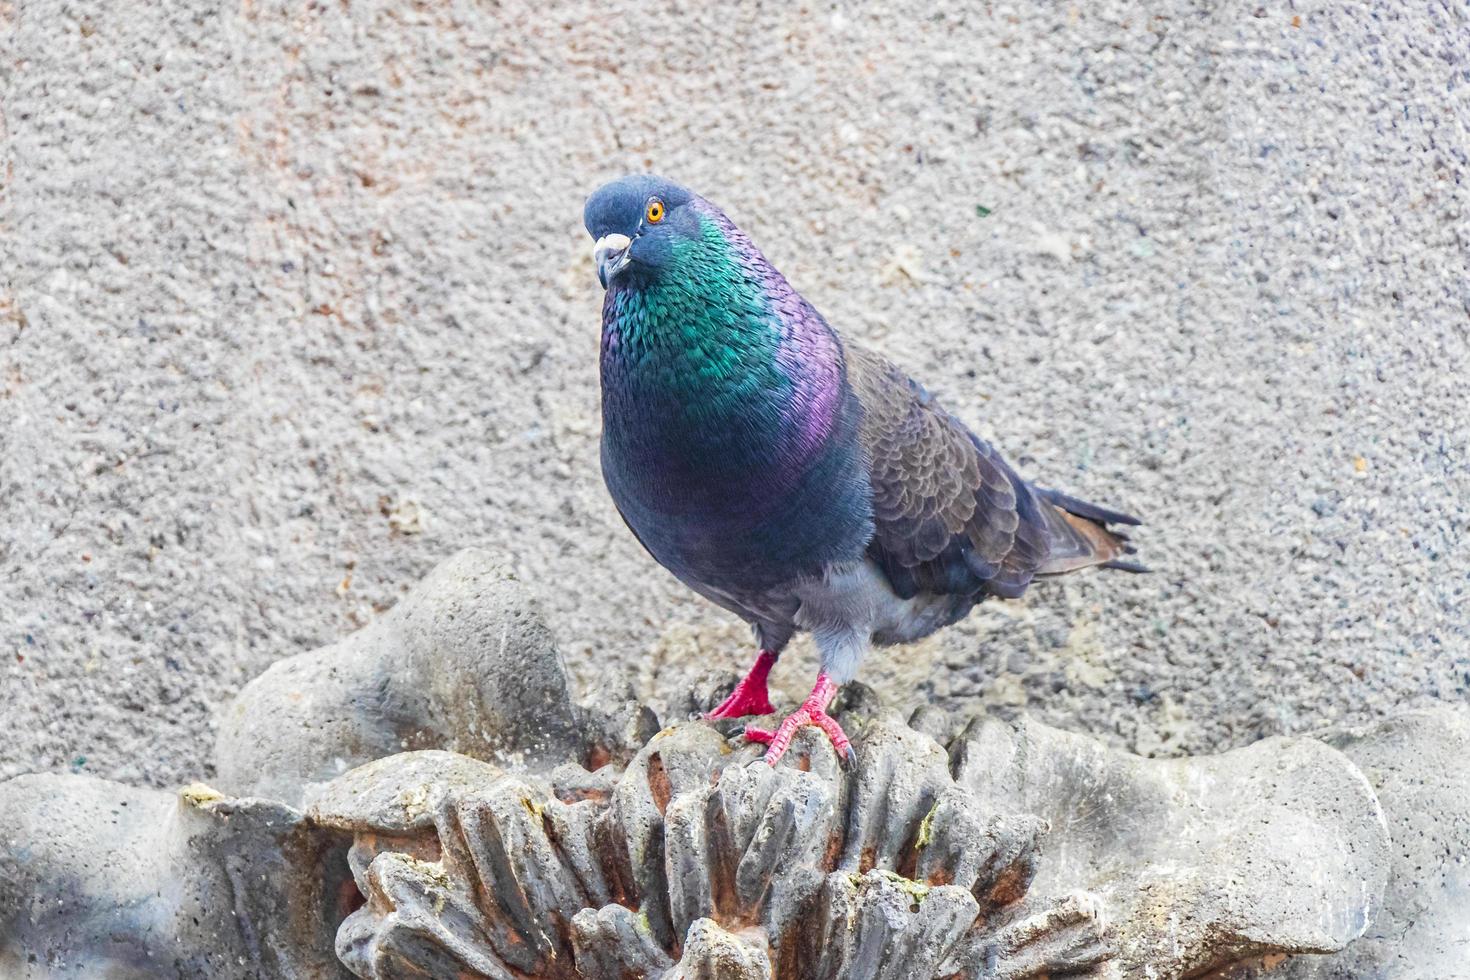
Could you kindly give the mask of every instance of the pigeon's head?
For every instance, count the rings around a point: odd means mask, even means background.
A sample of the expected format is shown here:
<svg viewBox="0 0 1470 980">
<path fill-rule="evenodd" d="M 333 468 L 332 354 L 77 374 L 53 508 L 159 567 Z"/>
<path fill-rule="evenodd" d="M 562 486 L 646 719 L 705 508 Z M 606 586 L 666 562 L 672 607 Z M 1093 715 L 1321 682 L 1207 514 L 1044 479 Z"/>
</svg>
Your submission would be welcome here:
<svg viewBox="0 0 1470 980">
<path fill-rule="evenodd" d="M 694 205 L 701 200 L 690 191 L 671 181 L 653 175 L 630 175 L 603 185 L 588 198 L 584 210 L 584 224 L 595 242 L 594 255 L 601 284 L 608 289 L 616 279 L 645 280 L 656 278 L 675 261 L 678 242 L 700 237 L 701 224 Z"/>
</svg>

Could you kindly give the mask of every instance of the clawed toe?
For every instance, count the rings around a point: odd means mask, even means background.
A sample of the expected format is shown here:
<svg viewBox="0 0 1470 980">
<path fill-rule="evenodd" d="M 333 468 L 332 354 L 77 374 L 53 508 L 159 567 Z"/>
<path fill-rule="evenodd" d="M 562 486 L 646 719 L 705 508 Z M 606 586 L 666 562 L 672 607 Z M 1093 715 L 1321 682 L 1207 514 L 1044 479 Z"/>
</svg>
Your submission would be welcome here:
<svg viewBox="0 0 1470 980">
<path fill-rule="evenodd" d="M 774 740 L 776 733 L 770 730 L 762 729 L 747 725 L 744 731 L 744 737 L 749 741 L 761 744 L 768 744 Z"/>
<path fill-rule="evenodd" d="M 853 754 L 850 741 L 838 722 L 827 714 L 825 709 L 836 694 L 837 686 L 824 675 L 820 675 L 812 693 L 799 709 L 785 719 L 774 731 L 748 726 L 744 729 L 747 740 L 769 746 L 763 761 L 774 767 L 786 752 L 797 730 L 804 725 L 813 725 L 821 729 L 831 741 L 840 759 L 849 763 Z"/>
<path fill-rule="evenodd" d="M 843 761 L 851 761 L 853 757 L 853 751 L 850 741 L 838 722 L 824 712 L 812 716 L 811 723 L 822 729 L 826 733 L 838 755 Z"/>
</svg>

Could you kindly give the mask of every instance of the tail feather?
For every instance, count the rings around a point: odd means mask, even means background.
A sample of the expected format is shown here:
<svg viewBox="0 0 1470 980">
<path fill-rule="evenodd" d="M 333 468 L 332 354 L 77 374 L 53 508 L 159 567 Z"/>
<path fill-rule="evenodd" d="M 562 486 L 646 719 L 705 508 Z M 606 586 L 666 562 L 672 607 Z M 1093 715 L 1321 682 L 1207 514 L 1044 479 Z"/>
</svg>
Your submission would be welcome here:
<svg viewBox="0 0 1470 980">
<path fill-rule="evenodd" d="M 1091 504 L 1052 490 L 1036 488 L 1037 495 L 1050 506 L 1043 506 L 1050 545 L 1049 557 L 1038 570 L 1039 574 L 1054 575 L 1094 566 L 1136 572 L 1148 571 L 1144 566 L 1121 558 L 1136 552 L 1127 536 L 1106 526 L 1111 523 L 1135 526 L 1142 524 L 1138 518 Z"/>
<path fill-rule="evenodd" d="M 1075 498 L 1052 489 L 1034 488 L 1037 494 L 1068 513 L 1094 521 L 1106 524 L 1120 524 L 1132 526 L 1142 525 L 1141 519 L 1121 512 L 1115 511 Z"/>
<path fill-rule="evenodd" d="M 1122 571 L 1135 574 L 1146 574 L 1151 573 L 1152 569 L 1140 563 L 1130 561 L 1114 560 L 1100 564 L 1098 567 Z"/>
</svg>

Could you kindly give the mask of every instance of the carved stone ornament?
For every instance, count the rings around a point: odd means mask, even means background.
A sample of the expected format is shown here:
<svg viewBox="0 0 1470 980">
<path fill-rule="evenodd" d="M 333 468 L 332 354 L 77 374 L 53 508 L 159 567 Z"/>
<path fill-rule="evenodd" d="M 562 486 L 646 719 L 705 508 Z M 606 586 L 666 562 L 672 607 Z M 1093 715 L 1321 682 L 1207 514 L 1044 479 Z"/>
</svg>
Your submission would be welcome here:
<svg viewBox="0 0 1470 980">
<path fill-rule="evenodd" d="M 217 785 L 165 793 L 82 776 L 26 775 L 0 785 L 0 977 L 558 978 L 684 980 L 1250 976 L 1268 966 L 1294 976 L 1416 976 L 1415 951 L 1373 925 L 1397 922 L 1448 978 L 1470 940 L 1416 929 L 1414 922 L 1463 923 L 1470 914 L 1466 775 L 1444 771 L 1445 760 L 1470 748 L 1468 712 L 1445 707 L 1322 738 L 1273 738 L 1217 756 L 1151 761 L 1033 722 L 957 721 L 930 707 L 901 719 L 856 684 L 836 704 L 857 755 L 845 768 L 825 740 L 804 732 L 775 770 L 732 732 L 695 719 L 660 730 L 650 710 L 632 703 L 608 712 L 573 705 L 556 650 L 526 590 L 477 552 L 449 560 L 377 624 L 335 646 L 279 663 L 240 694 L 221 728 Z M 1410 846 L 1392 845 L 1385 810 L 1414 831 Z M 724 693 L 714 684 L 692 706 Z"/>
</svg>

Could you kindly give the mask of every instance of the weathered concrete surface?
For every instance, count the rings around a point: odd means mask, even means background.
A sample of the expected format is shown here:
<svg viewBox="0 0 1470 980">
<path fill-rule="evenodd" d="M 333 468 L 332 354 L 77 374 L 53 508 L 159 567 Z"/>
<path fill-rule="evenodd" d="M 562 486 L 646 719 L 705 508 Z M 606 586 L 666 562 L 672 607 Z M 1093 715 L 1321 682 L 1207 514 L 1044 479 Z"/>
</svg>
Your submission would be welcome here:
<svg viewBox="0 0 1470 980">
<path fill-rule="evenodd" d="M 528 590 L 484 553 L 468 549 L 441 564 L 387 615 L 329 648 L 282 660 L 249 684 L 223 712 L 216 749 L 217 787 L 234 795 L 271 797 L 301 807 L 329 780 L 362 763 L 404 750 L 442 748 L 511 766 L 549 767 L 583 757 L 581 719 L 570 698 L 566 674 L 553 638 Z"/>
<path fill-rule="evenodd" d="M 379 616 L 440 558 L 473 543 L 508 558 L 522 579 L 541 584 L 580 690 L 676 699 L 710 666 L 742 667 L 751 655 L 746 631 L 652 566 L 608 505 L 596 463 L 598 291 L 579 218 L 584 194 L 615 173 L 651 168 L 682 179 L 722 202 L 833 323 L 909 366 L 1030 476 L 1143 514 L 1148 578 L 1094 575 L 1045 585 L 1023 604 L 991 607 L 927 645 L 873 658 L 863 674 L 890 702 L 1020 711 L 1150 755 L 1208 751 L 1332 723 L 1367 721 L 1423 695 L 1466 698 L 1467 446 L 1465 9 L 1462 3 L 1274 4 L 904 0 L 866 7 L 615 0 L 435 4 L 64 0 L 7 0 L 0 15 L 0 775 L 72 768 L 153 785 L 206 777 L 217 709 L 275 660 L 323 646 Z M 803 645 L 775 673 L 791 702 L 810 688 L 813 660 Z"/>
</svg>

